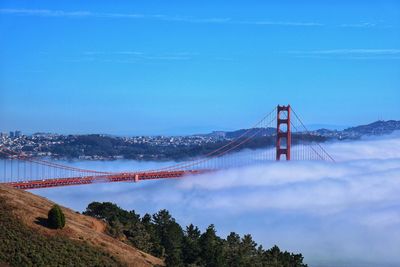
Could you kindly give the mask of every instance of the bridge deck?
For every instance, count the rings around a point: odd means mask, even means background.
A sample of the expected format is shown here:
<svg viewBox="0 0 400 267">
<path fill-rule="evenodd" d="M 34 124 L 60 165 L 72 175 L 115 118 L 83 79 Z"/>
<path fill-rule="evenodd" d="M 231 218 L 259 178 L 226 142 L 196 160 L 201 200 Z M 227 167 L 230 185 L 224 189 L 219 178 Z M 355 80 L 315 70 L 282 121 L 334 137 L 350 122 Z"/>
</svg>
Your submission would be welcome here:
<svg viewBox="0 0 400 267">
<path fill-rule="evenodd" d="M 142 180 L 165 179 L 177 178 L 182 177 L 188 175 L 198 174 L 206 172 L 205 170 L 186 170 L 184 171 L 165 171 L 149 172 L 127 173 L 122 173 L 106 175 L 86 176 L 79 177 L 61 178 L 52 179 L 34 180 L 14 182 L 10 182 L 6 184 L 15 188 L 24 189 L 24 190 L 31 189 L 47 188 L 54 187 L 74 185 L 80 185 L 96 183 L 109 182 L 137 182 Z"/>
</svg>

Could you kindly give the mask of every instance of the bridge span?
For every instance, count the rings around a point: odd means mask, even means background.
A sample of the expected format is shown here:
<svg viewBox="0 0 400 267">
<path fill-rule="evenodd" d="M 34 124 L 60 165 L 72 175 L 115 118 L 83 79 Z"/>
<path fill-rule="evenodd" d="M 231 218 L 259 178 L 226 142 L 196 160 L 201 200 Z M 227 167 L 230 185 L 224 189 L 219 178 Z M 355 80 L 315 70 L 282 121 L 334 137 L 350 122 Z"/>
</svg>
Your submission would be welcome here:
<svg viewBox="0 0 400 267">
<path fill-rule="evenodd" d="M 0 152 L 3 156 L 4 160 L 3 172 L 0 178 L 0 183 L 24 190 L 74 185 L 80 185 L 104 182 L 137 182 L 145 180 L 180 178 L 185 176 L 199 174 L 228 168 L 244 166 L 257 163 L 261 164 L 273 160 L 279 161 L 283 158 L 287 160 L 320 160 L 335 161 L 320 144 L 309 140 L 310 134 L 300 118 L 289 105 L 283 106 L 278 105 L 253 126 L 229 142 L 200 158 L 158 169 L 120 172 L 111 172 L 83 169 L 65 165 L 52 161 L 29 157 L 24 152 L 11 150 L 4 146 L 0 147 Z M 243 153 L 231 153 L 242 151 L 248 143 L 255 139 L 264 137 L 266 129 L 275 128 L 275 149 L 253 150 Z"/>
</svg>

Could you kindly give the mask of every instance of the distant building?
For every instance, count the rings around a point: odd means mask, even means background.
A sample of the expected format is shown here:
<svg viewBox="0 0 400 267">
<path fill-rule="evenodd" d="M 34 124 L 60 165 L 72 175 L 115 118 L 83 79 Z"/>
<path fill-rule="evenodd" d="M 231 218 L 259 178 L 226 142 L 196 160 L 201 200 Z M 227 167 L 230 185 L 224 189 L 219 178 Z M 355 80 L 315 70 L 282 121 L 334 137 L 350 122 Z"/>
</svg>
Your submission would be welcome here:
<svg viewBox="0 0 400 267">
<path fill-rule="evenodd" d="M 16 138 L 21 136 L 21 131 L 16 130 L 14 134 L 14 135 Z"/>
<path fill-rule="evenodd" d="M 12 138 L 14 138 L 14 132 L 12 131 L 9 132 L 9 137 Z"/>
</svg>

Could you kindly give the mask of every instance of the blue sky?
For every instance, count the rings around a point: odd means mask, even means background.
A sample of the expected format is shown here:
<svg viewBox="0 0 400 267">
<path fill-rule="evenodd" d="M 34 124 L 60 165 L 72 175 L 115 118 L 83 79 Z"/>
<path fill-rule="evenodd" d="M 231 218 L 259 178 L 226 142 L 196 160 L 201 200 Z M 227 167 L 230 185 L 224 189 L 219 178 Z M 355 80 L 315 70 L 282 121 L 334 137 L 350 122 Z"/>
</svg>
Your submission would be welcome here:
<svg viewBox="0 0 400 267">
<path fill-rule="evenodd" d="M 0 131 L 19 129 L 25 132 L 47 131 L 65 133 L 158 134 L 184 134 L 247 127 L 278 104 L 290 103 L 308 124 L 351 125 L 366 123 L 379 119 L 400 119 L 400 1 L 272 1 L 119 1 L 117 5 L 107 1 L 0 1 Z"/>
</svg>

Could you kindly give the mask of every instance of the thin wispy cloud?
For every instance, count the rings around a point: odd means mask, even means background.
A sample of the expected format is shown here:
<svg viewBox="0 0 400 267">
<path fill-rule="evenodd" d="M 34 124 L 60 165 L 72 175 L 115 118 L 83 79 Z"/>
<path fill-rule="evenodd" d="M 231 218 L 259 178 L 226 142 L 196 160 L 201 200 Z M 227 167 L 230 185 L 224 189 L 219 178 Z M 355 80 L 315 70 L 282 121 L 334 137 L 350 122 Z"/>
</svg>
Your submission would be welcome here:
<svg viewBox="0 0 400 267">
<path fill-rule="evenodd" d="M 313 54 L 328 55 L 326 54 L 332 55 L 330 54 L 339 55 L 359 54 L 364 55 L 396 55 L 400 54 L 400 49 L 332 49 L 330 50 L 324 50 L 304 51 L 292 51 L 291 53 L 309 54 Z"/>
<path fill-rule="evenodd" d="M 143 58 L 146 58 L 144 59 L 153 60 L 189 60 L 193 58 L 186 56 L 148 56 Z"/>
<path fill-rule="evenodd" d="M 351 48 L 353 49 L 338 49 L 316 50 L 290 51 L 286 53 L 297 57 L 306 58 L 332 58 L 359 59 L 400 59 L 400 49 L 367 49 L 361 48 L 363 49 L 357 48 L 358 49 Z"/>
<path fill-rule="evenodd" d="M 140 56 L 144 54 L 143 52 L 137 51 L 132 51 L 127 50 L 123 51 L 114 51 L 110 52 L 98 51 L 84 51 L 82 54 L 86 56 L 88 55 L 91 56 L 96 56 L 113 55 L 123 55 L 136 56 Z"/>
<path fill-rule="evenodd" d="M 114 54 L 123 55 L 130 55 L 139 56 L 144 54 L 143 52 L 133 51 L 116 51 L 118 52 L 114 52 Z"/>
<path fill-rule="evenodd" d="M 267 25 L 286 26 L 324 26 L 324 24 L 315 22 L 294 22 L 286 21 L 288 22 L 282 21 L 237 21 L 238 24 L 242 24 L 259 25 Z"/>
<path fill-rule="evenodd" d="M 160 53 L 161 54 L 153 53 L 155 54 L 138 51 L 122 50 L 120 51 L 85 51 L 78 55 L 73 56 L 75 57 L 65 59 L 62 61 L 74 63 L 87 62 L 115 63 L 138 63 L 146 61 L 185 61 L 192 60 L 199 53 L 182 52 Z"/>
<path fill-rule="evenodd" d="M 54 17 L 77 18 L 86 18 L 93 17 L 97 18 L 124 19 L 143 19 L 176 22 L 196 23 L 213 24 L 235 24 L 250 25 L 281 26 L 304 27 L 313 27 L 330 26 L 321 22 L 307 21 L 282 21 L 260 20 L 237 20 L 227 17 L 195 18 L 197 17 L 183 16 L 173 16 L 161 14 L 151 14 L 129 13 L 107 13 L 87 11 L 69 11 L 61 10 L 39 9 L 24 9 L 4 8 L 0 10 L 0 14 L 27 16 Z M 378 23 L 368 22 L 362 22 L 358 23 L 344 23 L 337 25 L 330 25 L 333 26 L 347 28 L 368 28 L 377 27 Z"/>
<path fill-rule="evenodd" d="M 369 28 L 376 27 L 377 25 L 376 23 L 364 22 L 360 23 L 344 24 L 339 25 L 341 26 L 339 27 L 350 28 Z"/>
<path fill-rule="evenodd" d="M 153 15 L 153 14 L 123 13 L 102 13 L 86 11 L 69 11 L 59 10 L 37 9 L 0 9 L 0 14 L 27 16 L 55 17 L 78 18 L 82 18 L 95 17 L 99 18 L 144 19 L 178 22 L 194 23 L 225 24 L 240 24 L 255 25 L 278 26 L 302 26 L 306 27 L 315 26 L 323 26 L 324 24 L 316 22 L 276 21 L 261 20 L 249 21 L 234 20 L 230 18 L 220 18 L 216 17 L 206 18 L 201 18 L 178 16 L 171 16 L 160 14 Z"/>
<path fill-rule="evenodd" d="M 0 9 L 0 13 L 3 14 L 19 15 L 32 16 L 54 17 L 87 17 L 95 15 L 91 12 L 85 11 L 65 11 L 59 10 L 37 9 Z"/>
</svg>

